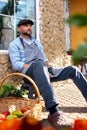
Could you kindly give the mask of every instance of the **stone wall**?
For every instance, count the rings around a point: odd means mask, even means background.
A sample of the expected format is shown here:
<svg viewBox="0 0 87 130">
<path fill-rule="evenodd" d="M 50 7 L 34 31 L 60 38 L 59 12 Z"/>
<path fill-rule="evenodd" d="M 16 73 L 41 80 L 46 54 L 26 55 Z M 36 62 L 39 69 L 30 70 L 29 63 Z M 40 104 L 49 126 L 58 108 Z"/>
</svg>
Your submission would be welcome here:
<svg viewBox="0 0 87 130">
<path fill-rule="evenodd" d="M 71 62 L 71 56 L 67 55 L 66 50 L 66 40 L 65 31 L 64 14 L 64 0 L 40 0 L 40 5 L 39 3 L 40 9 L 39 7 L 40 13 L 40 39 L 44 46 L 45 51 L 48 58 L 51 64 L 56 67 L 62 67 L 73 64 Z"/>
<path fill-rule="evenodd" d="M 71 63 L 71 57 L 66 54 L 66 48 L 65 31 L 64 14 L 64 0 L 40 0 L 40 39 L 44 46 L 44 48 L 48 58 L 53 65 L 58 66 L 63 66 L 70 65 Z"/>
<path fill-rule="evenodd" d="M 9 57 L 8 56 L 8 51 L 4 50 L 6 51 L 2 50 L 0 52 L 0 82 L 2 82 L 2 79 L 8 75 L 9 74 L 15 72 L 12 68 Z M 15 85 L 18 85 L 20 83 L 21 79 L 20 75 L 19 77 L 15 76 L 13 76 L 8 78 L 7 77 L 7 81 L 6 79 L 4 83 L 6 82 L 7 83 L 11 83 Z"/>
</svg>

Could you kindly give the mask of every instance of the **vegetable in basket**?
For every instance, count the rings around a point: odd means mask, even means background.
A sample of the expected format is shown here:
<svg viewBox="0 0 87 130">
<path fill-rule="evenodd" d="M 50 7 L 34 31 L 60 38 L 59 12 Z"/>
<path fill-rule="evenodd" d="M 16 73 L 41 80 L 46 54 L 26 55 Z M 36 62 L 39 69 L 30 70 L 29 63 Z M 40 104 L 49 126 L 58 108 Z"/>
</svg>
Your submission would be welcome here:
<svg viewBox="0 0 87 130">
<path fill-rule="evenodd" d="M 9 96 L 18 97 L 22 97 L 26 94 L 28 93 L 24 90 L 21 90 L 20 88 L 20 90 L 15 87 L 14 85 L 10 84 L 3 84 L 1 89 L 0 92 L 0 97 L 11 97 Z"/>
</svg>

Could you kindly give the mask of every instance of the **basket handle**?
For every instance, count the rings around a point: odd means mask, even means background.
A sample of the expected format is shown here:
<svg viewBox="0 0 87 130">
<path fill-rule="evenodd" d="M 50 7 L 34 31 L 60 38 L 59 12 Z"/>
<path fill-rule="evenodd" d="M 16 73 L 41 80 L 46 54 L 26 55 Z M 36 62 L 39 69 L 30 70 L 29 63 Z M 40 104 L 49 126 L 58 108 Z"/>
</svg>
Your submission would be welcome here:
<svg viewBox="0 0 87 130">
<path fill-rule="evenodd" d="M 28 76 L 22 73 L 16 72 L 18 73 L 13 73 L 9 74 L 3 78 L 0 84 L 0 87 L 1 89 L 2 85 L 6 79 L 10 77 L 15 75 L 24 77 L 29 81 L 31 82 L 34 88 L 38 98 L 37 100 L 39 104 L 40 102 L 40 93 L 38 88 L 34 81 Z"/>
</svg>

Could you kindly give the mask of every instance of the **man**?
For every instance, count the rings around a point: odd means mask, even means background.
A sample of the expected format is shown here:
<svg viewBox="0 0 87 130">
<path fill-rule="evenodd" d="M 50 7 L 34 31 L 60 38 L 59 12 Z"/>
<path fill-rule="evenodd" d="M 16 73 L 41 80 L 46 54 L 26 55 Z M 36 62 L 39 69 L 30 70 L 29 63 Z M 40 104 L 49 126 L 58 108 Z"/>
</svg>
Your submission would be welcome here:
<svg viewBox="0 0 87 130">
<path fill-rule="evenodd" d="M 14 69 L 23 73 L 24 73 L 29 76 L 34 80 L 37 85 L 42 96 L 45 102 L 46 108 L 49 112 L 48 120 L 57 128 L 61 127 L 62 126 L 66 126 L 70 125 L 68 123 L 61 114 L 61 113 L 58 108 L 58 102 L 57 102 L 55 97 L 56 97 L 52 89 L 50 82 L 50 80 L 53 82 L 69 79 L 69 78 L 72 79 L 82 93 L 86 100 L 87 100 L 87 82 L 86 80 L 77 68 L 73 66 L 70 66 L 52 71 L 52 69 L 50 69 L 50 67 L 48 59 L 47 59 L 42 46 L 40 42 L 39 42 L 31 36 L 32 32 L 32 25 L 34 24 L 32 20 L 26 19 L 22 19 L 18 24 L 18 30 L 20 34 L 20 36 L 18 37 L 10 43 L 9 48 L 9 54 L 13 68 Z M 51 76 L 49 79 L 48 69 L 51 74 Z"/>
</svg>

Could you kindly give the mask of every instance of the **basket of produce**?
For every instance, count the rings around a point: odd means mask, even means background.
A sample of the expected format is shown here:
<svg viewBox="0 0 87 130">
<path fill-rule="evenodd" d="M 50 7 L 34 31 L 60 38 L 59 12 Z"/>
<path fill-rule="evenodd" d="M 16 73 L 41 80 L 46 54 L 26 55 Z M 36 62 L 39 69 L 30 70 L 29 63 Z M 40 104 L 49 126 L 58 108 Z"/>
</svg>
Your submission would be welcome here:
<svg viewBox="0 0 87 130">
<path fill-rule="evenodd" d="M 42 109 L 42 104 L 40 98 L 40 94 L 38 89 L 34 81 L 28 76 L 24 74 L 20 73 L 10 73 L 12 74 L 8 74 L 6 77 L 5 76 L 2 80 L 0 84 L 0 113 L 5 113 L 3 112 L 9 111 L 10 113 L 14 113 L 16 112 L 17 114 L 17 111 L 20 111 L 24 113 L 27 109 L 27 112 L 25 112 L 29 115 L 27 116 L 33 117 L 39 120 L 40 120 L 41 113 Z M 13 75 L 14 76 L 25 78 L 31 83 L 33 88 L 34 88 L 36 95 L 37 93 L 37 98 L 35 99 L 26 98 L 24 95 L 26 94 L 26 91 L 19 89 L 15 88 L 17 87 L 9 83 L 6 83 L 6 79 L 7 81 L 9 77 L 10 79 Z"/>
</svg>

